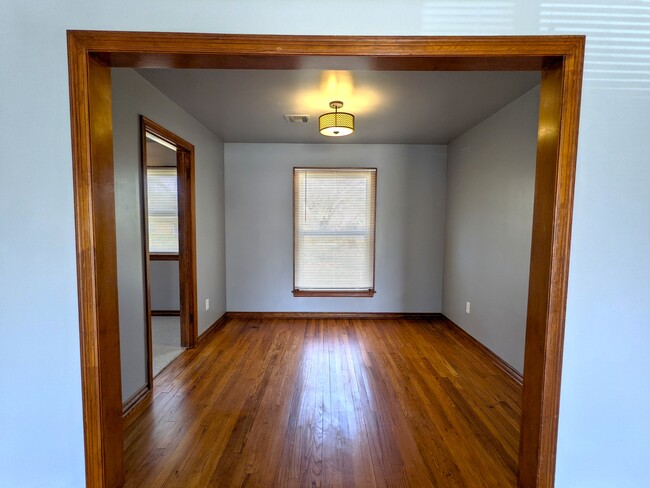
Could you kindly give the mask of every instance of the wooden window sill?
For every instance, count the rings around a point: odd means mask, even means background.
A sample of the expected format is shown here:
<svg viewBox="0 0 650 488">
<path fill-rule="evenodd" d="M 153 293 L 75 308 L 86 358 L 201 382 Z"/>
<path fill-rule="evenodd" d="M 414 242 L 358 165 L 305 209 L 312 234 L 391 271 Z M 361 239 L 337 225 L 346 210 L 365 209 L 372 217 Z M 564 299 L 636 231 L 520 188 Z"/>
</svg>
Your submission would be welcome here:
<svg viewBox="0 0 650 488">
<path fill-rule="evenodd" d="M 177 253 L 150 253 L 149 258 L 152 261 L 178 261 L 179 259 L 179 254 Z"/>
<path fill-rule="evenodd" d="M 351 291 L 322 290 L 293 290 L 292 292 L 294 297 L 373 297 L 376 292 L 373 290 L 363 290 Z"/>
</svg>

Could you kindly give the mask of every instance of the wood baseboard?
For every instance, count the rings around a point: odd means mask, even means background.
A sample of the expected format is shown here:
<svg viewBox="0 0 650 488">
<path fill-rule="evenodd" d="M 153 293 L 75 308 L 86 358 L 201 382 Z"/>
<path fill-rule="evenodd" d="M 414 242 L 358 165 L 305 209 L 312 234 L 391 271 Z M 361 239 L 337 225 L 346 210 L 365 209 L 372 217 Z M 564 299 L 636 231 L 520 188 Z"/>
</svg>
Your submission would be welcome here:
<svg viewBox="0 0 650 488">
<path fill-rule="evenodd" d="M 151 312 L 151 316 L 180 316 L 180 310 L 152 310 Z"/>
<path fill-rule="evenodd" d="M 520 385 L 523 386 L 523 376 L 515 369 L 483 344 L 446 316 L 440 314 L 441 317 L 446 324 L 448 324 L 453 331 L 465 339 L 473 344 L 485 354 L 495 365 L 509 376 Z"/>
<path fill-rule="evenodd" d="M 122 412 L 123 418 L 134 414 L 137 409 L 136 407 L 140 405 L 142 402 L 151 392 L 149 385 L 144 385 L 124 402 L 122 408 Z"/>
<path fill-rule="evenodd" d="M 224 315 L 229 319 L 258 320 L 267 319 L 372 319 L 378 320 L 383 319 L 388 319 L 392 320 L 399 319 L 425 320 L 438 319 L 442 317 L 442 313 L 412 313 L 390 312 L 228 312 Z"/>
<path fill-rule="evenodd" d="M 229 312 L 225 312 L 222 316 L 217 319 L 209 328 L 199 335 L 197 343 L 200 343 L 206 339 L 210 334 L 216 331 L 222 327 L 229 318 L 228 313 Z"/>
<path fill-rule="evenodd" d="M 125 430 L 128 426 L 132 424 L 147 407 L 150 406 L 153 399 L 153 389 L 147 389 L 142 397 L 139 398 L 137 402 L 133 404 L 129 410 L 123 413 L 123 426 Z"/>
</svg>

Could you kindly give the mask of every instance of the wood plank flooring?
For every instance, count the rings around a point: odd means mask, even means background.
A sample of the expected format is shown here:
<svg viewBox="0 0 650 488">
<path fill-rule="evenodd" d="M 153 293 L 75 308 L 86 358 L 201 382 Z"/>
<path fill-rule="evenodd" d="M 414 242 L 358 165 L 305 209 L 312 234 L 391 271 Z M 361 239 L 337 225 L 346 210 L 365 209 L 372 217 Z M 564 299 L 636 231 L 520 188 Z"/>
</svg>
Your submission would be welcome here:
<svg viewBox="0 0 650 488">
<path fill-rule="evenodd" d="M 516 483 L 521 387 L 498 368 L 479 350 L 442 320 L 357 320 L 353 319 L 257 320 L 231 319 L 197 348 L 186 351 L 156 378 L 152 403 L 127 424 L 125 434 L 126 487 L 391 487 L 514 487 Z"/>
</svg>

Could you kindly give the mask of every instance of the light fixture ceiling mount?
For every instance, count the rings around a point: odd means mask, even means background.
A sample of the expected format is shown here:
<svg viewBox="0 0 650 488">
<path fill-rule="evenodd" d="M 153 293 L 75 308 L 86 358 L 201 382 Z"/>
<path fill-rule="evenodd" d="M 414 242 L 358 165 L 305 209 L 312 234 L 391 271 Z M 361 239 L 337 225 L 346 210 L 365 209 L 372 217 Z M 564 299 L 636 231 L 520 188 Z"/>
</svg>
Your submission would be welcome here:
<svg viewBox="0 0 650 488">
<path fill-rule="evenodd" d="M 339 101 L 333 101 L 328 105 L 336 111 L 325 113 L 319 117 L 319 129 L 321 134 L 325 136 L 336 137 L 346 136 L 354 132 L 354 115 L 346 112 L 339 112 L 338 110 L 343 107 L 343 102 Z"/>
</svg>

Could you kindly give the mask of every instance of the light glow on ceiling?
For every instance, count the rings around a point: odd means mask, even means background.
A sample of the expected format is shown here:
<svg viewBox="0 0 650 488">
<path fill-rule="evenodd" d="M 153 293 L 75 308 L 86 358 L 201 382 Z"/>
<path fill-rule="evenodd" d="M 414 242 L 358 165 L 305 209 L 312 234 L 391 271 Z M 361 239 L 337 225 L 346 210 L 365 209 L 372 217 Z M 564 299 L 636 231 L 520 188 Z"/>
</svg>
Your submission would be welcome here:
<svg viewBox="0 0 650 488">
<path fill-rule="evenodd" d="M 319 86 L 312 89 L 300 90 L 294 95 L 293 105 L 302 112 L 313 114 L 321 113 L 324 106 L 328 106 L 331 100 L 345 100 L 346 109 L 357 115 L 362 115 L 372 113 L 378 110 L 380 100 L 379 93 L 370 87 L 356 85 L 351 71 L 327 70 L 321 72 Z M 386 105 L 385 95 L 381 105 Z"/>
</svg>

